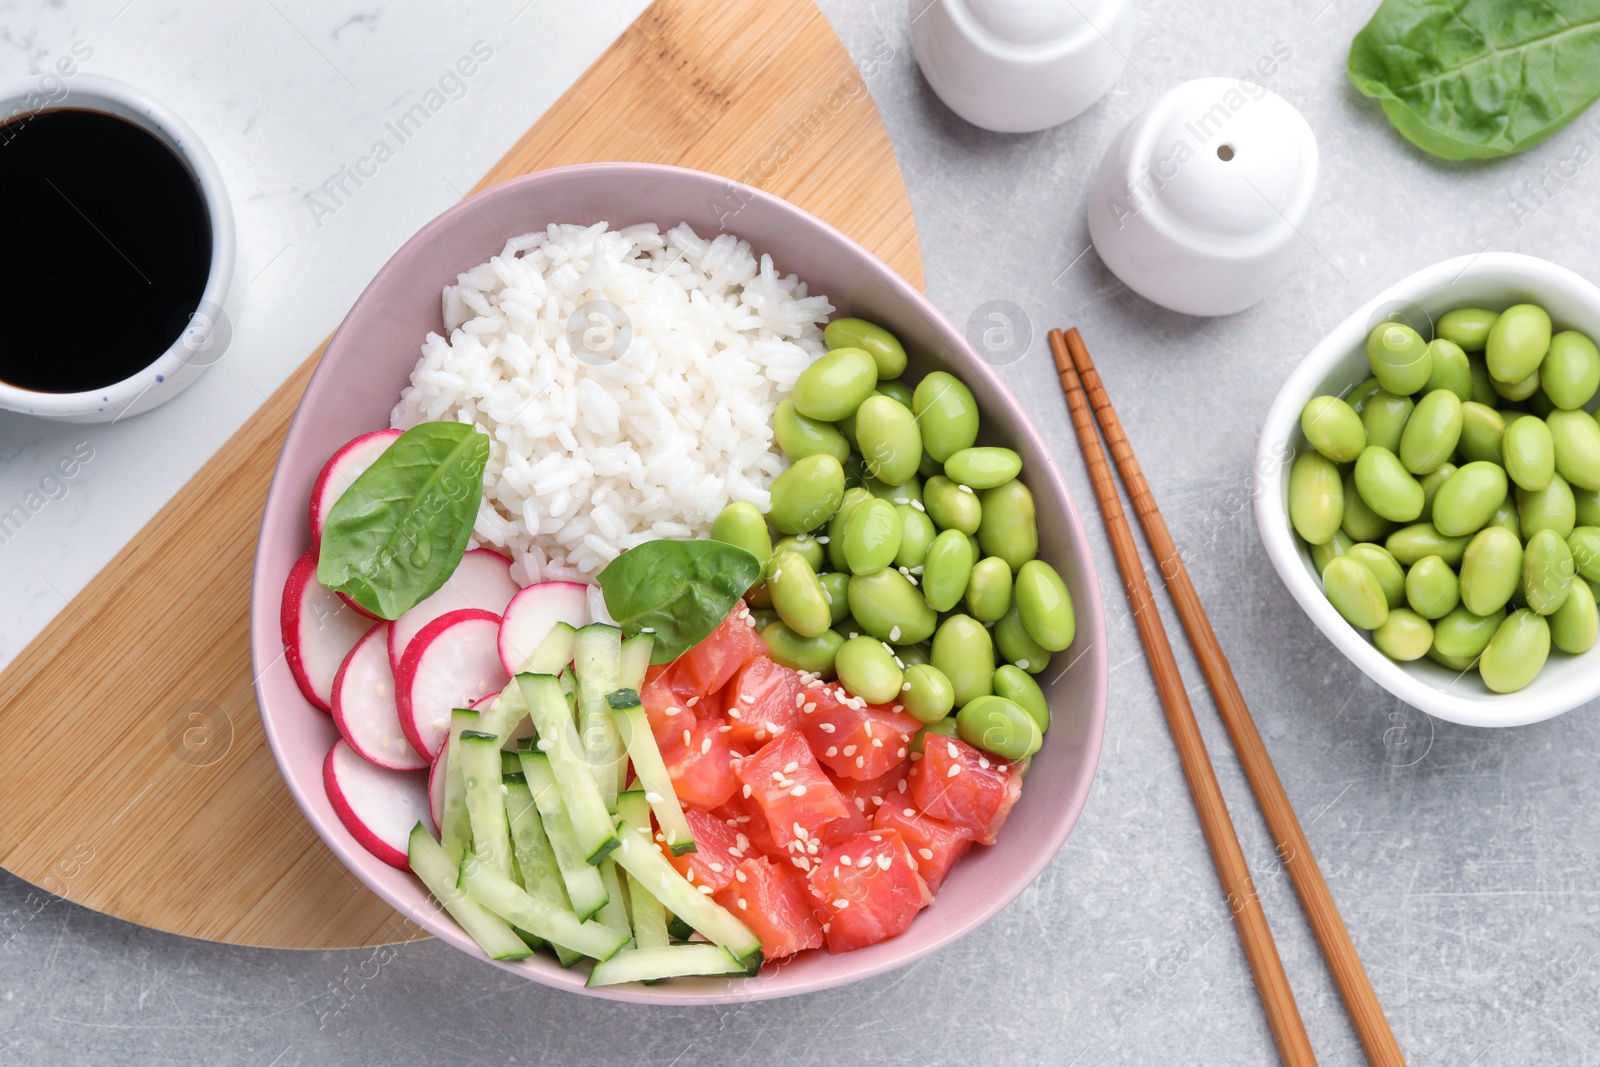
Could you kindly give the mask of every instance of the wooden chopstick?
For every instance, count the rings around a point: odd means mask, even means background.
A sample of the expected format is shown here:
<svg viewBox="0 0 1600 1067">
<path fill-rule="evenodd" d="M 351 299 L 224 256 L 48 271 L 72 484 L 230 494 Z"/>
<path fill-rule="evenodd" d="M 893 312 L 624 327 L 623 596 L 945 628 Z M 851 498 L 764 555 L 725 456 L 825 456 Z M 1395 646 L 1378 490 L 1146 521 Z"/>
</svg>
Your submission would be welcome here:
<svg viewBox="0 0 1600 1067">
<path fill-rule="evenodd" d="M 1052 329 L 1049 336 L 1074 425 L 1151 670 L 1203 828 L 1281 1058 L 1287 1066 L 1314 1065 L 1316 1061 L 1189 700 L 1106 459 L 1094 427 L 1087 400 L 1075 370 L 1065 352 L 1061 331 Z"/>
<path fill-rule="evenodd" d="M 1088 397 L 1165 581 L 1241 762 L 1369 1060 L 1374 1065 L 1403 1065 L 1405 1060 L 1284 789 L 1176 546 L 1080 335 L 1076 328 L 1067 331 L 1063 343 Z M 1060 353 L 1056 354 L 1058 369 L 1063 369 Z"/>
</svg>

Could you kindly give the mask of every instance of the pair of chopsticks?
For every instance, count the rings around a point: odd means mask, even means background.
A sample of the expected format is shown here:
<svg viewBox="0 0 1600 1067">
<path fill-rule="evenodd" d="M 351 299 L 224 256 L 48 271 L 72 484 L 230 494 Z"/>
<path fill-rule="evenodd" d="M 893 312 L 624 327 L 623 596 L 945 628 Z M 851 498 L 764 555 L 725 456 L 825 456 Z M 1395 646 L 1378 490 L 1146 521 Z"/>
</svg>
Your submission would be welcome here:
<svg viewBox="0 0 1600 1067">
<path fill-rule="evenodd" d="M 1370 1063 L 1377 1065 L 1404 1065 L 1404 1059 L 1179 553 L 1078 331 L 1051 330 L 1049 342 L 1087 468 L 1174 740 L 1282 1062 L 1297 1066 L 1317 1063 L 1209 757 L 1094 425 L 1098 421 L 1226 727 Z"/>
</svg>

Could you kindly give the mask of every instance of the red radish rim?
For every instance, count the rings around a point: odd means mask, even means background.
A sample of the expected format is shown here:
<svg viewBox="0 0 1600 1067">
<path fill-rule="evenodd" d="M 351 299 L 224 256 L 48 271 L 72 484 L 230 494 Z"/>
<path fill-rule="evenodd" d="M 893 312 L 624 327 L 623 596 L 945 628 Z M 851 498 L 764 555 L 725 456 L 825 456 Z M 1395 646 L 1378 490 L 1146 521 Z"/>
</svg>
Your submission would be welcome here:
<svg viewBox="0 0 1600 1067">
<path fill-rule="evenodd" d="M 441 750 L 440 756 L 433 761 L 429 768 L 427 790 L 430 819 L 433 825 L 435 835 L 442 835 L 442 796 L 435 802 L 436 792 L 435 779 L 444 773 L 446 750 Z M 439 788 L 442 793 L 443 785 L 442 781 Z"/>
<path fill-rule="evenodd" d="M 323 785 L 329 801 L 347 831 L 372 855 L 393 867 L 410 872 L 408 857 L 372 833 L 348 802 L 337 785 L 337 777 L 334 767 L 335 755 L 340 744 L 348 745 L 341 736 L 329 750 L 323 764 Z"/>
<path fill-rule="evenodd" d="M 485 609 L 463 608 L 448 612 L 431 621 L 413 637 L 396 675 L 396 703 L 402 730 L 417 752 L 430 762 L 438 757 L 438 752 L 429 752 L 415 724 L 411 696 L 411 689 L 420 658 L 427 647 L 422 638 L 434 639 L 440 631 L 461 622 L 477 620 L 491 620 L 498 626 L 501 617 Z"/>
<path fill-rule="evenodd" d="M 504 562 L 509 570 L 513 562 L 510 557 L 504 553 L 490 547 L 485 546 L 467 550 L 463 555 L 463 563 L 468 556 L 481 553 L 495 556 Z M 399 666 L 403 658 L 405 650 L 397 650 L 394 646 L 394 639 L 395 629 L 391 626 L 389 642 L 389 652 L 390 660 L 398 677 Z M 517 591 L 508 600 L 507 605 L 503 606 L 501 610 L 503 612 L 505 606 L 509 606 L 510 599 L 514 599 L 521 591 L 520 586 Z M 412 643 L 420 636 L 422 631 L 418 630 L 411 638 Z M 461 563 L 457 563 L 457 569 L 458 571 Z M 512 585 L 517 584 L 512 578 Z M 464 609 L 451 609 L 454 610 L 466 610 Z M 452 579 L 455 572 L 452 572 Z M 430 620 L 430 623 L 437 620 Z M 446 584 L 450 581 L 448 578 Z"/>
<path fill-rule="evenodd" d="M 573 587 L 582 591 L 586 622 L 590 613 L 588 609 L 588 590 L 592 587 L 586 583 L 563 580 L 536 583 L 522 588 L 508 602 L 502 615 L 502 628 L 497 640 L 497 649 L 502 665 L 511 676 L 518 672 L 508 660 L 505 635 L 506 629 L 505 619 L 512 618 L 512 610 L 517 601 L 525 595 L 550 585 L 557 585 Z"/>
<path fill-rule="evenodd" d="M 390 624 L 386 622 L 380 622 L 369 630 L 352 648 L 336 674 L 333 685 L 334 698 L 332 715 L 342 737 L 359 756 L 376 766 L 391 770 L 406 771 L 422 770 L 429 766 L 430 761 L 423 757 L 423 762 L 401 765 L 388 761 L 393 758 L 384 754 L 382 758 L 370 754 L 356 738 L 348 726 L 340 695 L 347 669 L 359 649 L 370 640 L 384 640 L 386 635 L 379 635 L 378 631 L 387 628 Z M 414 751 L 410 754 L 415 758 L 421 758 Z M 386 653 L 383 661 L 387 664 Z"/>
<path fill-rule="evenodd" d="M 313 484 L 308 503 L 308 523 L 314 550 L 320 543 L 322 524 L 319 520 L 320 504 L 324 487 L 335 466 L 350 450 L 375 437 L 386 436 L 392 439 L 401 436 L 402 430 L 387 428 L 363 433 L 348 441 L 337 449 L 328 459 L 319 472 Z"/>
<path fill-rule="evenodd" d="M 332 707 L 317 694 L 300 655 L 298 638 L 299 618 L 306 587 L 314 576 L 318 560 L 316 547 L 311 547 L 297 560 L 286 579 L 280 611 L 280 624 L 286 661 L 300 690 L 310 704 L 320 710 L 332 714 Z"/>
</svg>

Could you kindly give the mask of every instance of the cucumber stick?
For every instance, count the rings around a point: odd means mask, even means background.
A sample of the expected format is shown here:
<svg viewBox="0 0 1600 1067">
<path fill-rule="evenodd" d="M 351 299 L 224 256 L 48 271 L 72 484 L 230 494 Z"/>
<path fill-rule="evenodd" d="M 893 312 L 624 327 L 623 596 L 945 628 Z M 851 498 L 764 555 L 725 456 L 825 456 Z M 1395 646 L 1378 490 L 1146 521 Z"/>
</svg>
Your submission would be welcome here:
<svg viewBox="0 0 1600 1067">
<path fill-rule="evenodd" d="M 515 863 L 521 876 L 520 883 L 529 894 L 556 907 L 572 910 L 572 906 L 551 845 L 524 775 L 520 773 L 503 778 L 505 801 Z M 582 955 L 564 946 L 551 944 L 563 966 L 571 966 Z"/>
<path fill-rule="evenodd" d="M 608 959 L 628 944 L 630 937 L 597 922 L 580 920 L 572 911 L 555 907 L 532 896 L 508 878 L 469 853 L 461 868 L 461 885 L 471 899 L 510 924 L 546 940 L 561 944 L 599 960 Z"/>
<path fill-rule="evenodd" d="M 480 712 L 480 730 L 496 734 L 503 745 L 515 735 L 526 732 L 516 729 L 527 717 L 527 706 L 520 689 L 513 680 Z"/>
<path fill-rule="evenodd" d="M 608 764 L 604 769 L 606 773 L 598 775 L 587 760 L 558 679 L 548 675 L 520 674 L 517 678 L 539 737 L 537 748 L 547 756 L 575 837 L 588 863 L 597 865 L 604 856 L 617 846 L 617 836 L 608 805 L 597 778 L 609 775 L 614 796 L 616 771 Z M 614 731 L 607 713 L 606 724 Z M 529 776 L 530 787 L 535 781 Z"/>
<path fill-rule="evenodd" d="M 746 974 L 746 967 L 722 946 L 708 943 L 696 943 L 627 950 L 620 952 L 609 960 L 595 965 L 586 983 L 590 987 L 638 981 L 651 981 L 678 976 Z"/>
<path fill-rule="evenodd" d="M 636 945 L 641 949 L 665 947 L 670 943 L 664 906 L 629 873 L 626 887 L 630 918 Z M 620 794 L 618 804 L 619 817 L 648 833 L 650 810 L 643 791 L 636 790 Z"/>
<path fill-rule="evenodd" d="M 558 621 L 529 657 L 524 669 L 526 673 L 558 675 L 572 661 L 576 629 L 566 622 Z"/>
<path fill-rule="evenodd" d="M 578 916 L 586 919 L 598 912 L 608 899 L 598 868 L 590 864 L 577 841 L 547 756 L 535 751 L 522 751 L 520 755 L 525 777 L 573 909 Z"/>
<path fill-rule="evenodd" d="M 467 810 L 472 834 L 472 851 L 480 861 L 491 865 L 499 874 L 510 877 L 512 856 L 510 834 L 502 790 L 500 741 L 494 733 L 466 730 L 460 735 L 457 752 L 459 757 Z"/>
<path fill-rule="evenodd" d="M 650 663 L 650 659 L 653 648 L 653 635 L 641 633 L 622 641 L 620 649 L 620 659 L 618 687 L 637 691 L 642 689 Z"/>
<path fill-rule="evenodd" d="M 419 821 L 411 832 L 408 845 L 408 861 L 412 870 L 448 913 L 490 958 L 498 960 L 517 959 L 532 955 L 533 951 L 505 921 L 473 900 L 457 886 L 458 865 L 447 856 L 444 849 Z"/>
<path fill-rule="evenodd" d="M 606 624 L 591 624 L 579 629 L 575 635 L 574 668 L 577 685 L 578 731 L 584 751 L 608 810 L 614 810 L 625 767 L 621 740 L 605 698 L 619 687 L 621 632 L 619 628 Z"/>
<path fill-rule="evenodd" d="M 477 730 L 479 723 L 479 712 L 467 709 L 454 709 L 452 713 L 448 738 L 444 756 L 445 790 L 441 815 L 441 844 L 453 870 L 471 846 L 471 832 L 460 768 L 459 739 L 463 730 Z"/>
<path fill-rule="evenodd" d="M 610 694 L 608 700 L 621 737 L 625 744 L 638 781 L 655 816 L 664 837 L 675 856 L 695 851 L 695 842 L 649 724 L 648 718 L 635 690 L 625 689 Z"/>
<path fill-rule="evenodd" d="M 608 896 L 607 902 L 594 917 L 597 921 L 627 938 L 626 947 L 632 947 L 633 935 L 629 915 L 629 904 L 622 881 L 622 876 L 611 857 L 607 857 L 598 868 Z"/>
<path fill-rule="evenodd" d="M 617 863 L 651 892 L 667 908 L 712 942 L 723 946 L 753 974 L 758 970 L 762 961 L 761 943 L 758 937 L 732 914 L 703 894 L 671 865 L 648 837 L 643 835 L 629 822 L 623 820 L 618 823 L 620 844 L 613 855 Z"/>
</svg>

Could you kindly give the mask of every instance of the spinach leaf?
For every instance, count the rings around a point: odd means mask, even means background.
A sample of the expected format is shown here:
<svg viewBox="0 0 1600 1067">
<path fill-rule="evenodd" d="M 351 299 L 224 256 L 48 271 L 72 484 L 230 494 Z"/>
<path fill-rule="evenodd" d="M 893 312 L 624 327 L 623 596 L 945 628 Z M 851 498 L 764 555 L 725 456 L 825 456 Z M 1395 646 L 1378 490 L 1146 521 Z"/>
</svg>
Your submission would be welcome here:
<svg viewBox="0 0 1600 1067">
<path fill-rule="evenodd" d="M 743 549 L 713 540 L 686 541 L 653 540 L 625 552 L 600 572 L 598 578 L 608 610 L 629 637 L 647 629 L 654 634 L 651 663 L 668 663 L 710 635 L 762 573 L 758 558 Z"/>
<path fill-rule="evenodd" d="M 1520 152 L 1545 140 L 1600 97 L 1600 0 L 1384 0 L 1373 18 L 1353 40 L 1348 59 L 1349 77 L 1362 94 L 1378 99 L 1390 121 L 1402 135 L 1427 152 L 1451 160 L 1495 158 Z"/>
<path fill-rule="evenodd" d="M 490 450 L 489 438 L 463 423 L 434 422 L 419 424 L 396 439 L 371 467 L 361 474 L 331 508 L 323 530 L 316 578 L 324 585 L 344 593 L 378 616 L 393 620 L 442 586 L 458 566 L 473 529 L 482 494 L 482 480 Z"/>
</svg>

